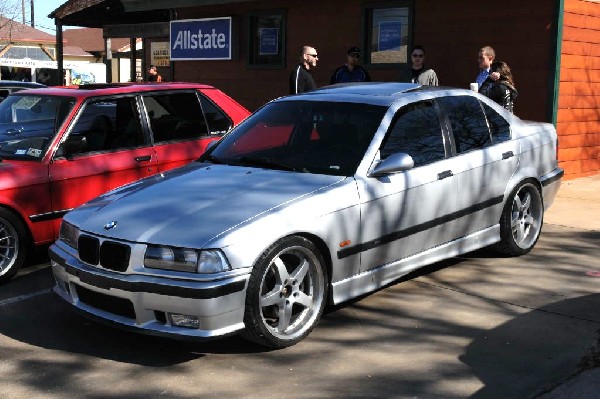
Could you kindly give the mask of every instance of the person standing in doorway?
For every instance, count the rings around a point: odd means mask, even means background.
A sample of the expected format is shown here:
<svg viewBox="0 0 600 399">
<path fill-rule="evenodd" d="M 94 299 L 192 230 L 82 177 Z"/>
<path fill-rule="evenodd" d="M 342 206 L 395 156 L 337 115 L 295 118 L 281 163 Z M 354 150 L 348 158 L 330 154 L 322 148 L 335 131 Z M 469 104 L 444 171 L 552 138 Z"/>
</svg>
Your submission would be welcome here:
<svg viewBox="0 0 600 399">
<path fill-rule="evenodd" d="M 155 65 L 150 65 L 149 69 L 148 70 L 148 76 L 147 81 L 150 82 L 162 82 L 162 78 L 160 74 L 159 74 Z"/>
<path fill-rule="evenodd" d="M 315 48 L 308 46 L 303 46 L 301 53 L 301 62 L 297 65 L 296 65 L 289 78 L 290 94 L 298 94 L 310 91 L 316 89 L 316 84 L 310 70 L 316 68 L 318 60 L 318 54 Z"/>
<path fill-rule="evenodd" d="M 359 65 L 361 54 L 359 47 L 352 47 L 347 51 L 346 60 L 346 64 L 336 69 L 333 74 L 330 80 L 330 84 L 353 82 L 369 82 L 372 80 L 366 70 Z"/>
<path fill-rule="evenodd" d="M 401 73 L 400 81 L 407 83 L 417 83 L 423 85 L 439 86 L 439 84 L 437 75 L 434 70 L 425 66 L 425 51 L 423 46 L 415 45 L 411 53 L 411 66 L 404 69 Z"/>
<path fill-rule="evenodd" d="M 511 71 L 509 67 L 505 62 L 500 61 L 496 61 L 491 64 L 489 77 L 484 81 L 479 90 L 479 93 L 484 95 L 501 105 L 510 112 L 514 112 L 514 100 L 517 98 L 518 92 L 515 85 Z M 493 79 L 492 75 L 498 74 L 498 79 Z"/>
</svg>

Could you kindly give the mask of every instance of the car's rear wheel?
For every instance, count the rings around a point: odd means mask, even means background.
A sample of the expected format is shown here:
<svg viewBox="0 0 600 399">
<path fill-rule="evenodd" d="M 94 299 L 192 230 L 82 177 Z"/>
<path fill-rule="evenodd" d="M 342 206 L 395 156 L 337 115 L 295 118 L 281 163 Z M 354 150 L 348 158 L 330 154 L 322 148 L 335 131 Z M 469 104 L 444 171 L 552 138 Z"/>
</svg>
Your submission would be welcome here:
<svg viewBox="0 0 600 399">
<path fill-rule="evenodd" d="M 528 253 L 535 245 L 541 232 L 543 221 L 543 204 L 539 188 L 533 181 L 528 180 L 521 183 L 511 194 L 504 208 L 500 222 L 500 228 L 501 240 L 497 247 L 500 252 L 510 256 L 518 256 Z"/>
<path fill-rule="evenodd" d="M 327 289 L 327 277 L 323 258 L 317 247 L 305 237 L 291 236 L 279 241 L 266 250 L 258 260 L 250 277 L 247 290 L 244 321 L 246 328 L 243 333 L 246 338 L 259 344 L 273 348 L 282 348 L 296 344 L 309 334 L 319 319 L 325 306 Z"/>
<path fill-rule="evenodd" d="M 6 209 L 0 208 L 0 283 L 3 283 L 11 279 L 17 272 L 22 265 L 24 261 L 26 253 L 25 249 L 26 243 L 24 227 L 15 215 Z"/>
</svg>

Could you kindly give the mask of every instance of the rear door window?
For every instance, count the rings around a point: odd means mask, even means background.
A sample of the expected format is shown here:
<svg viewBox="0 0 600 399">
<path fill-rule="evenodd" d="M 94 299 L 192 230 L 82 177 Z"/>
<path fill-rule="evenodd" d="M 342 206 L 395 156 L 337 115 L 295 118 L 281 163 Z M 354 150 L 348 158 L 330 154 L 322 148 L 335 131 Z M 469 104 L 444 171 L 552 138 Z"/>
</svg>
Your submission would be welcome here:
<svg viewBox="0 0 600 399">
<path fill-rule="evenodd" d="M 509 140 L 511 138 L 511 134 L 510 125 L 506 119 L 488 105 L 482 102 L 482 104 L 489 126 L 492 136 L 492 140 L 494 144 L 505 141 Z"/>
<path fill-rule="evenodd" d="M 492 144 L 491 136 L 487 121 L 480 103 L 476 98 L 469 96 L 450 96 L 439 98 L 438 100 L 450 123 L 456 150 L 457 153 L 465 153 L 474 150 L 486 147 Z"/>
<path fill-rule="evenodd" d="M 192 140 L 209 135 L 209 131 L 206 122 L 198 96 L 195 92 L 184 92 L 172 93 L 161 93 L 147 94 L 143 95 L 143 102 L 147 113 L 155 144 L 159 143 L 175 141 Z"/>
</svg>

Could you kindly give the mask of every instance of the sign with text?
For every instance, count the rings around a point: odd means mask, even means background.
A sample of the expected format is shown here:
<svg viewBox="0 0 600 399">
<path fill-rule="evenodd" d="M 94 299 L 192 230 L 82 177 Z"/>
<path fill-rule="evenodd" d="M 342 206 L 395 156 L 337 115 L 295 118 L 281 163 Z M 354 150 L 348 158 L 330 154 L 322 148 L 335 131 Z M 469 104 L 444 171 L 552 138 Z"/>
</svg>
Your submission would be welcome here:
<svg viewBox="0 0 600 399">
<path fill-rule="evenodd" d="M 170 59 L 169 50 L 169 42 L 151 42 L 151 64 L 156 66 L 167 67 L 169 66 Z"/>
<path fill-rule="evenodd" d="M 278 38 L 279 32 L 278 28 L 259 28 L 259 35 L 260 39 L 259 44 L 259 55 L 278 55 Z"/>
<path fill-rule="evenodd" d="M 175 61 L 180 60 L 231 60 L 232 22 L 231 17 L 190 20 L 171 21 L 170 30 L 170 48 L 171 60 Z"/>
<path fill-rule="evenodd" d="M 380 23 L 379 28 L 379 45 L 378 50 L 381 51 L 392 50 L 396 50 L 400 49 L 401 45 L 401 21 L 391 21 L 389 22 L 384 22 Z"/>
</svg>

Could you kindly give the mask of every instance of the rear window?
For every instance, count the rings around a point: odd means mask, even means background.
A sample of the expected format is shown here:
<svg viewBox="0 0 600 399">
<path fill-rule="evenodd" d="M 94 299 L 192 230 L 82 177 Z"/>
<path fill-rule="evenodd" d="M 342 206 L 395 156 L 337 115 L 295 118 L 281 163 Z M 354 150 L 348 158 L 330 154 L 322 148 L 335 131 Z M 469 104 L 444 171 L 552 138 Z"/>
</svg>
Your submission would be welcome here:
<svg viewBox="0 0 600 399">
<path fill-rule="evenodd" d="M 76 102 L 74 98 L 66 97 L 29 95 L 12 95 L 0 103 L 0 157 L 6 159 L 39 160 L 44 156 L 52 140 L 59 130 L 64 121 Z"/>
</svg>

